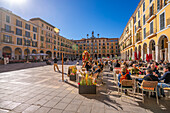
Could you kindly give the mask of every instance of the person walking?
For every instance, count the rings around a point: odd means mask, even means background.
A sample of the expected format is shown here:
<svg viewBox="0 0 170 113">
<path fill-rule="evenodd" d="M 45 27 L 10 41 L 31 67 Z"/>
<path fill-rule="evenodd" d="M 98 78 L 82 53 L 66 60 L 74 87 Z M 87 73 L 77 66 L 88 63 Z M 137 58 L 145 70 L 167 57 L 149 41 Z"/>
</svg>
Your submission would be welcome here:
<svg viewBox="0 0 170 113">
<path fill-rule="evenodd" d="M 56 71 L 56 67 L 58 71 L 61 72 L 59 69 L 58 64 L 57 66 L 57 61 L 58 61 L 56 57 L 54 59 L 54 71 Z"/>
</svg>

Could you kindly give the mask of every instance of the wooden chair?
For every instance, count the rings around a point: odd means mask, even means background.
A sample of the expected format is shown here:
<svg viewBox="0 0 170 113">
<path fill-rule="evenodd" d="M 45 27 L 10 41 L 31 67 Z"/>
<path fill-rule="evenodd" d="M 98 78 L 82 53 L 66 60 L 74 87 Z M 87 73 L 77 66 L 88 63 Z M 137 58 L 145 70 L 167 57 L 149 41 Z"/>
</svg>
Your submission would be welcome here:
<svg viewBox="0 0 170 113">
<path fill-rule="evenodd" d="M 159 103 L 157 91 L 157 87 L 158 81 L 143 81 L 141 86 L 140 89 L 142 90 L 143 104 L 144 102 L 144 94 L 143 93 L 144 91 L 149 92 L 149 98 L 150 96 L 150 92 L 155 92 L 156 93 L 157 103 L 158 105 Z"/>
<path fill-rule="evenodd" d="M 118 95 L 119 93 L 119 89 L 121 89 L 121 96 L 122 98 L 122 93 L 123 89 L 126 90 L 124 89 L 131 90 L 133 91 L 133 95 L 134 95 L 134 80 L 122 80 L 121 83 L 121 87 L 118 86 Z"/>
<path fill-rule="evenodd" d="M 163 89 L 166 94 L 166 99 L 169 99 L 170 93 L 170 87 L 164 87 Z M 162 89 L 162 84 L 161 87 Z"/>
</svg>

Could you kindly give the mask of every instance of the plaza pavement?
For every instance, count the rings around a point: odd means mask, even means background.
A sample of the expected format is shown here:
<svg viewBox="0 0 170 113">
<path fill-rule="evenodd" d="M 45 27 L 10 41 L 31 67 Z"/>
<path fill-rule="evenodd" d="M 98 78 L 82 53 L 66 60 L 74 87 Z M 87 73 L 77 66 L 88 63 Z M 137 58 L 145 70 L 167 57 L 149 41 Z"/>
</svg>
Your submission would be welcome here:
<svg viewBox="0 0 170 113">
<path fill-rule="evenodd" d="M 78 87 L 77 83 L 69 81 L 67 82 L 61 82 L 61 73 L 55 72 L 53 70 L 53 65 L 43 66 L 19 70 L 0 73 L 0 113 L 123 113 L 150 113 L 154 112 L 155 113 L 159 113 L 170 112 L 170 101 L 162 99 L 160 101 L 160 105 L 156 104 L 156 98 L 151 98 L 145 97 L 145 104 L 141 102 L 142 97 L 136 95 L 136 97 L 123 95 L 122 100 L 121 99 L 117 92 L 116 84 L 114 83 L 113 78 L 109 73 L 105 73 L 104 79 L 105 85 L 104 85 L 97 89 L 97 95 L 78 95 Z M 69 65 L 64 65 L 64 69 L 66 73 Z M 65 80 L 69 78 L 65 74 Z M 61 65 L 59 67 L 61 70 Z"/>
</svg>

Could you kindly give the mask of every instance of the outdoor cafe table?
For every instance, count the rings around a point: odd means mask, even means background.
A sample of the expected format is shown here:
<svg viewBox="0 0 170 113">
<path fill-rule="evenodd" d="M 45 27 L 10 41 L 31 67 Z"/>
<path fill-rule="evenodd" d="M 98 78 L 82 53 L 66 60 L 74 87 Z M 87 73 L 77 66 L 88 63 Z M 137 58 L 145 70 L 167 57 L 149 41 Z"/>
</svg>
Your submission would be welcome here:
<svg viewBox="0 0 170 113">
<path fill-rule="evenodd" d="M 135 79 L 141 79 L 146 75 L 131 75 L 131 78 L 135 80 L 134 87 L 135 85 L 135 91 L 137 88 L 137 80 Z"/>
</svg>

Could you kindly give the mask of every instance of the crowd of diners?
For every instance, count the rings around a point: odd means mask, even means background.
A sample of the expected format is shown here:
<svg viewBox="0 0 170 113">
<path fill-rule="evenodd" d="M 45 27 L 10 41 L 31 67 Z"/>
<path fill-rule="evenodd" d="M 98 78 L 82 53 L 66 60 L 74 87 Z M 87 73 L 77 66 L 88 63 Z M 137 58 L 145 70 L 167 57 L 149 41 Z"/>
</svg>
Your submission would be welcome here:
<svg viewBox="0 0 170 113">
<path fill-rule="evenodd" d="M 144 77 L 139 79 L 140 78 L 136 78 L 136 82 L 137 80 L 139 87 L 142 83 L 142 81 L 158 81 L 157 89 L 159 99 L 160 98 L 165 96 L 163 88 L 170 88 L 170 63 L 168 62 L 162 62 L 164 61 L 157 62 L 153 61 L 147 62 L 140 60 L 131 61 L 117 60 L 102 59 L 94 60 L 90 59 L 88 62 L 84 61 L 82 67 L 83 68 L 85 68 L 90 74 L 91 72 L 93 76 L 96 80 L 100 74 L 103 70 L 105 66 L 107 66 L 109 67 L 111 72 L 116 70 L 114 69 L 118 68 L 119 69 L 118 76 L 118 86 L 121 87 L 121 81 L 125 79 L 129 80 L 133 80 L 131 76 L 135 76 L 144 75 Z M 125 92 L 126 94 L 126 91 Z"/>
</svg>

